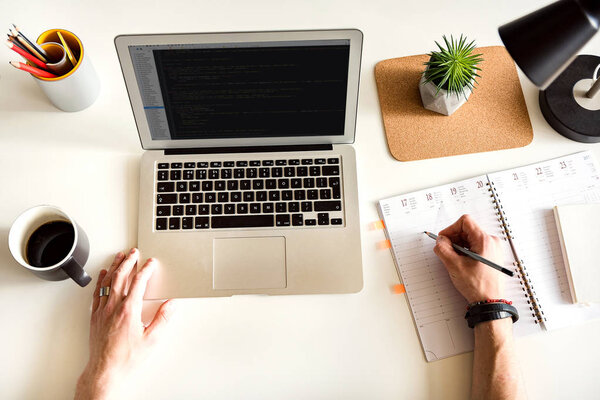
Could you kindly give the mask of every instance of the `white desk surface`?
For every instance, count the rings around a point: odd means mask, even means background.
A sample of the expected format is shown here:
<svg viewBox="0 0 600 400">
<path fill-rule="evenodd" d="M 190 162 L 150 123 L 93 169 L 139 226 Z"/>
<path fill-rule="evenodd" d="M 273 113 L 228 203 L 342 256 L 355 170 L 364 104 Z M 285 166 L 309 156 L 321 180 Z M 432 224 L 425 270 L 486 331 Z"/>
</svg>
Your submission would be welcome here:
<svg viewBox="0 0 600 400">
<path fill-rule="evenodd" d="M 427 52 L 443 34 L 466 34 L 481 46 L 501 44 L 496 27 L 549 2 L 510 0 L 489 2 L 457 1 L 360 0 L 284 1 L 268 0 L 188 1 L 31 1 L 22 2 L 1 1 L 0 31 L 14 21 L 33 37 L 48 28 L 65 27 L 80 36 L 102 80 L 102 94 L 93 106 L 79 113 L 64 113 L 51 106 L 31 77 L 10 67 L 6 61 L 18 59 L 8 49 L 0 50 L 0 399 L 66 399 L 72 395 L 75 382 L 87 359 L 88 321 L 93 283 L 82 290 L 71 281 L 51 282 L 40 280 L 15 264 L 7 249 L 7 236 L 10 223 L 24 208 L 49 202 L 67 209 L 87 232 L 92 246 L 87 270 L 95 277 L 117 251 L 136 245 L 139 158 L 142 152 L 113 43 L 116 34 L 358 27 L 365 33 L 356 141 L 362 233 L 364 289 L 356 295 L 288 296 L 280 297 L 253 296 L 182 300 L 171 330 L 150 361 L 141 368 L 136 390 L 140 399 L 398 399 L 467 399 L 471 382 L 472 353 L 426 364 L 405 296 L 390 292 L 398 280 L 389 251 L 376 249 L 376 243 L 384 239 L 383 231 L 369 231 L 369 224 L 378 219 L 375 204 L 380 198 L 588 149 L 600 160 L 600 147 L 569 141 L 553 131 L 540 114 L 536 88 L 521 75 L 521 80 L 535 134 L 533 143 L 524 148 L 405 163 L 394 161 L 387 149 L 374 79 L 374 66 L 379 60 Z M 520 338 L 516 342 L 527 393 L 530 399 L 599 398 L 598 371 L 600 324 L 599 320 L 561 330 Z M 600 55 L 600 35 L 582 52 Z"/>
</svg>

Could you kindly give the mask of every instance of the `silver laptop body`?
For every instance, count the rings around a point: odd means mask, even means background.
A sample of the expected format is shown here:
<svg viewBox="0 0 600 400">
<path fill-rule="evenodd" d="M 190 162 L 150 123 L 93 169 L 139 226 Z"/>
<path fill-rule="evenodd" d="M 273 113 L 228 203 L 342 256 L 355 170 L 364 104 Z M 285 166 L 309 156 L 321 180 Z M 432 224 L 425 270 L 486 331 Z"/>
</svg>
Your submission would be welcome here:
<svg viewBox="0 0 600 400">
<path fill-rule="evenodd" d="M 363 286 L 355 153 L 351 145 L 354 141 L 362 44 L 362 32 L 353 29 L 343 30 L 137 35 L 122 35 L 114 39 L 144 153 L 141 164 L 139 204 L 138 241 L 142 256 L 158 258 L 159 264 L 146 293 L 146 299 L 224 296 L 243 294 L 269 294 L 348 293 L 360 291 Z"/>
</svg>

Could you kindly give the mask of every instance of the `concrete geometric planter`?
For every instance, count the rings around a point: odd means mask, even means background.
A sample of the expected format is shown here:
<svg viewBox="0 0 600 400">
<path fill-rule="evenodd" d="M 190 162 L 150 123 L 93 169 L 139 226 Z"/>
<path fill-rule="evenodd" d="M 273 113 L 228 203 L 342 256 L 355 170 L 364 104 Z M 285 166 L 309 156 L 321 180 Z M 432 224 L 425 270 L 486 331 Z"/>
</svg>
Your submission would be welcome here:
<svg viewBox="0 0 600 400">
<path fill-rule="evenodd" d="M 452 114 L 466 102 L 472 91 L 468 88 L 463 89 L 465 94 L 461 94 L 458 96 L 454 93 L 448 95 L 447 91 L 443 89 L 438 90 L 436 85 L 432 82 L 424 84 L 426 77 L 422 76 L 419 84 L 419 88 L 424 108 L 448 116 Z"/>
</svg>

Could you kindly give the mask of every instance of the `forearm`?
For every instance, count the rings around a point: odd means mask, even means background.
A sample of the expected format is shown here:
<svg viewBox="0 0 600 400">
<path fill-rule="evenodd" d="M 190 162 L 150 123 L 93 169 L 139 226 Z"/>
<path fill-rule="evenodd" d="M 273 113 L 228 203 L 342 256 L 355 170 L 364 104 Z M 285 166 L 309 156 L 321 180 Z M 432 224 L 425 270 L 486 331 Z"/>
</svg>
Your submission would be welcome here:
<svg viewBox="0 0 600 400">
<path fill-rule="evenodd" d="M 114 380 L 108 372 L 99 371 L 96 369 L 92 368 L 88 365 L 78 380 L 74 400 L 102 400 L 109 399 L 111 389 L 114 385 Z"/>
<path fill-rule="evenodd" d="M 483 399 L 523 399 L 524 395 L 519 367 L 517 363 L 513 340 L 512 327 L 512 322 L 510 318 L 479 323 L 474 327 L 475 341 L 473 372 L 472 399 L 476 400 Z"/>
</svg>

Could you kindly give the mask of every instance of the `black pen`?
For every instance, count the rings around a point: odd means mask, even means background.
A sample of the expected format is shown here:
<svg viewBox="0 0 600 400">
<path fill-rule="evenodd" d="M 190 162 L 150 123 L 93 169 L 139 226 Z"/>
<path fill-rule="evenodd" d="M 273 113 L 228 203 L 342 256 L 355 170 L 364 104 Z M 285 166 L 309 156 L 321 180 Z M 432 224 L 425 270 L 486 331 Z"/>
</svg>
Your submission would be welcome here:
<svg viewBox="0 0 600 400">
<path fill-rule="evenodd" d="M 513 277 L 515 273 L 493 262 L 488 260 L 473 252 L 467 249 L 456 244 L 452 243 L 452 247 L 457 251 L 473 259 L 489 266 L 509 276 Z M 424 231 L 426 235 L 435 240 L 437 240 L 438 236 L 430 232 Z"/>
</svg>

